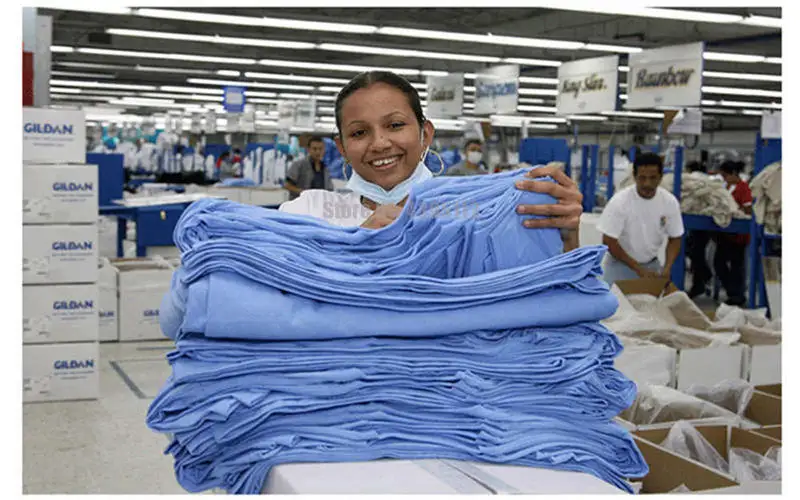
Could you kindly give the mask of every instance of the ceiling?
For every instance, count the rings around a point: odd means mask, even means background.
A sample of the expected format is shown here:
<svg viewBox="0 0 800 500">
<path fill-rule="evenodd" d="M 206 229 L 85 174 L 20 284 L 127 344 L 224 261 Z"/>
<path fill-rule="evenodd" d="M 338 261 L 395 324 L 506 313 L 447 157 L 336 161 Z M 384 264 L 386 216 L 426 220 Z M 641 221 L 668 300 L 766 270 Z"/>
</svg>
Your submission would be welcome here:
<svg viewBox="0 0 800 500">
<path fill-rule="evenodd" d="M 518 114 L 542 119 L 542 133 L 567 131 L 567 123 L 553 123 L 558 62 L 620 53 L 622 66 L 628 64 L 624 47 L 651 48 L 705 40 L 707 52 L 781 58 L 781 28 L 732 23 L 699 22 L 614 14 L 534 8 L 225 8 L 157 9 L 159 17 L 40 8 L 37 13 L 53 17 L 51 100 L 54 105 L 111 106 L 133 115 L 169 111 L 184 112 L 182 105 L 217 105 L 222 86 L 239 81 L 248 82 L 248 101 L 267 112 L 282 95 L 320 95 L 318 116 L 330 124 L 335 93 L 358 69 L 339 70 L 312 65 L 319 64 L 411 69 L 406 76 L 424 92 L 425 75 L 421 71 L 460 72 L 470 74 L 508 59 L 524 59 L 521 70 L 523 93 Z M 760 121 L 756 113 L 781 101 L 781 63 L 706 60 L 704 74 L 705 129 L 754 129 Z M 247 19 L 273 18 L 378 27 L 405 28 L 464 34 L 457 41 L 376 33 L 357 26 L 349 32 L 286 28 L 286 22 L 275 22 L 279 27 L 190 20 L 186 12 L 243 16 Z M 468 40 L 468 35 L 489 35 L 534 38 L 544 41 L 581 42 L 571 48 L 490 44 Z M 581 132 L 601 131 L 623 123 L 658 123 L 655 118 L 632 116 L 605 116 L 606 121 L 581 122 Z M 781 8 L 711 8 L 691 10 L 780 18 Z M 139 54 L 121 57 L 103 50 L 189 55 L 165 59 Z M 427 54 L 388 55 L 389 48 L 444 53 L 447 60 Z M 219 41 L 170 39 L 175 34 L 226 37 Z M 157 37 L 133 36 L 130 30 L 168 33 Z M 170 99 L 169 104 L 132 102 L 136 99 Z M 105 84 L 147 86 L 152 88 L 117 89 Z M 470 93 L 466 93 L 465 117 L 471 114 Z M 585 44 L 617 46 L 590 50 Z M 619 81 L 624 84 L 627 73 L 621 72 Z M 275 120 L 262 114 L 261 121 Z M 468 77 L 465 86 L 475 85 Z M 246 71 L 263 74 L 246 76 Z"/>
</svg>

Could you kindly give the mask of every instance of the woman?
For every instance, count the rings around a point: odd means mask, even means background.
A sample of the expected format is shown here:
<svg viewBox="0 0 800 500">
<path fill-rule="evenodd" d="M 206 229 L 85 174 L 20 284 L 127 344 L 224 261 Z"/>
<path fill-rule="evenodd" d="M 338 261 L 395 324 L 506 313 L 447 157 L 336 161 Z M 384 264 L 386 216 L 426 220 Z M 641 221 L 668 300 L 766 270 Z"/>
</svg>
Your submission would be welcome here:
<svg viewBox="0 0 800 500">
<path fill-rule="evenodd" d="M 717 247 L 714 259 L 714 268 L 728 296 L 726 304 L 736 306 L 743 306 L 746 302 L 744 293 L 746 284 L 745 270 L 747 249 L 751 238 L 748 234 L 734 234 L 720 233 L 717 238 Z M 726 161 L 720 166 L 719 171 L 734 199 L 742 210 L 748 215 L 752 215 L 752 194 L 748 185 L 740 176 L 744 168 L 744 163 L 736 161 Z"/>
<path fill-rule="evenodd" d="M 434 176 L 423 162 L 434 137 L 434 125 L 424 117 L 419 96 L 415 88 L 403 78 L 391 72 L 371 71 L 356 76 L 340 92 L 335 103 L 335 116 L 338 133 L 335 144 L 345 161 L 351 165 L 353 172 L 347 186 L 353 192 L 344 194 L 320 190 L 306 190 L 295 200 L 282 204 L 279 210 L 291 213 L 310 215 L 324 219 L 333 224 L 377 229 L 391 224 L 399 215 L 412 186 Z M 550 205 L 519 205 L 516 210 L 519 214 L 549 216 L 542 219 L 524 219 L 523 224 L 530 228 L 561 228 L 566 252 L 578 246 L 577 230 L 582 209 L 582 196 L 574 182 L 556 166 L 547 166 L 529 172 L 526 179 L 517 182 L 517 188 L 548 194 L 558 199 L 558 203 Z M 557 183 L 534 180 L 543 177 L 552 177 Z"/>
</svg>

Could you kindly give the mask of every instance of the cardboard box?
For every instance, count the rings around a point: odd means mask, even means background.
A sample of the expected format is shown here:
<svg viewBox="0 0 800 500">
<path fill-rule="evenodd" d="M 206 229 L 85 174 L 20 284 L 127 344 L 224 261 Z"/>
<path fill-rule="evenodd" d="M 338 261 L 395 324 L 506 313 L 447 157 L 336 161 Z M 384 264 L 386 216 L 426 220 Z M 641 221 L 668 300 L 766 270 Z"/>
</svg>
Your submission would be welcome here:
<svg viewBox="0 0 800 500">
<path fill-rule="evenodd" d="M 165 338 L 161 330 L 159 322 L 159 310 L 161 301 L 169 289 L 173 272 L 173 268 L 163 259 L 140 258 L 142 259 L 116 259 L 111 261 L 118 271 L 119 315 L 119 341 L 154 340 L 161 340 Z"/>
<path fill-rule="evenodd" d="M 782 425 L 774 425 L 770 426 L 761 427 L 756 429 L 752 429 L 751 432 L 769 437 L 778 441 L 782 441 Z"/>
<path fill-rule="evenodd" d="M 742 378 L 754 385 L 778 384 L 781 382 L 782 338 L 781 333 L 773 333 L 768 330 L 747 326 L 737 328 L 741 336 L 740 343 L 745 346 L 745 352 L 742 369 Z"/>
<path fill-rule="evenodd" d="M 23 343 L 93 342 L 98 340 L 98 313 L 99 305 L 97 284 L 80 285 L 33 285 L 23 286 Z"/>
<path fill-rule="evenodd" d="M 685 348 L 664 338 L 652 339 L 658 343 L 663 343 L 677 350 L 677 356 L 674 386 L 683 391 L 694 385 L 712 386 L 724 381 L 741 378 L 745 354 L 745 346 L 739 345 L 708 347 Z M 624 280 L 615 282 L 624 295 L 646 294 L 657 297 L 670 295 L 679 291 L 668 279 L 650 278 L 648 279 Z M 675 316 L 681 327 L 699 329 L 698 327 L 710 322 L 707 315 L 698 310 L 671 310 L 670 314 Z"/>
<path fill-rule="evenodd" d="M 175 246 L 150 246 L 146 248 L 146 257 L 162 257 L 166 259 L 171 259 L 180 256 L 180 250 Z M 125 258 L 136 258 L 136 245 L 135 241 L 125 240 L 123 242 L 123 252 Z"/>
<path fill-rule="evenodd" d="M 772 395 L 778 397 L 782 397 L 782 383 L 776 383 L 778 384 L 762 385 L 756 385 L 755 390 Z"/>
<path fill-rule="evenodd" d="M 33 163 L 80 163 L 86 160 L 86 119 L 84 110 L 69 110 L 23 107 L 23 161 Z"/>
<path fill-rule="evenodd" d="M 47 284 L 92 283 L 97 282 L 98 236 L 96 224 L 89 225 L 23 225 L 23 284 Z"/>
<path fill-rule="evenodd" d="M 98 292 L 99 298 L 99 333 L 98 340 L 103 341 L 119 341 L 118 280 L 118 272 L 108 259 L 101 259 L 99 266 Z"/>
<path fill-rule="evenodd" d="M 89 343 L 76 343 L 29 345 L 23 345 L 23 402 L 35 402 L 95 399 L 99 397 L 99 349 L 97 341 Z"/>
<path fill-rule="evenodd" d="M 59 165 L 34 165 L 26 165 L 23 174 L 23 224 L 95 223 L 97 219 L 98 203 L 98 171 L 96 165 L 63 164 Z"/>
<path fill-rule="evenodd" d="M 641 339 L 623 336 L 617 336 L 625 348 L 614 361 L 615 367 L 626 376 L 640 386 L 653 385 L 661 385 L 674 387 L 677 358 L 677 350 L 671 347 Z"/>
<path fill-rule="evenodd" d="M 99 252 L 99 256 L 111 259 L 117 258 L 118 224 L 117 217 L 109 216 L 102 216 L 98 218 L 98 230 Z"/>
<path fill-rule="evenodd" d="M 782 425 L 782 400 L 778 397 L 755 390 L 745 411 L 744 418 L 754 425 L 749 425 L 746 427 L 760 427 Z"/>
<path fill-rule="evenodd" d="M 683 485 L 692 492 L 706 492 L 713 493 L 725 488 L 737 487 L 741 485 L 729 477 L 702 464 L 690 460 L 634 434 L 633 437 L 650 469 L 648 475 L 641 480 L 642 485 L 640 493 L 645 494 L 664 494 L 669 493 Z"/>
<path fill-rule="evenodd" d="M 738 415 L 714 404 L 664 386 L 640 386 L 640 391 L 635 402 L 614 419 L 629 430 L 642 430 L 671 428 L 675 422 L 683 420 L 696 425 L 740 425 L 743 421 Z"/>
<path fill-rule="evenodd" d="M 734 448 L 748 449 L 761 455 L 765 455 L 770 448 L 781 445 L 780 441 L 752 432 L 734 427 L 724 426 L 699 426 L 694 427 L 724 459 L 729 463 L 730 450 Z M 670 429 L 656 429 L 644 431 L 636 431 L 635 435 L 642 438 L 651 443 L 659 446 L 667 438 Z M 773 493 L 780 493 L 781 481 L 745 481 L 740 486 L 745 486 L 751 483 L 770 483 L 762 486 L 763 490 Z M 730 476 L 724 471 L 717 471 L 726 476 Z M 694 460 L 686 459 L 694 462 Z M 703 465 L 697 462 L 698 465 Z"/>
</svg>

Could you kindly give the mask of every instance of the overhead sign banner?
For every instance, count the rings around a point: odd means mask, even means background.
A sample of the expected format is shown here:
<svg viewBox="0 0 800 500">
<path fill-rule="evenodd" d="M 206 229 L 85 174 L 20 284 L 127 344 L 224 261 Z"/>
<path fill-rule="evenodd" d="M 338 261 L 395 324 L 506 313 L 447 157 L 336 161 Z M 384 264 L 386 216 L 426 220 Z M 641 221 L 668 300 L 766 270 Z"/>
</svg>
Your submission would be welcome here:
<svg viewBox="0 0 800 500">
<path fill-rule="evenodd" d="M 290 130 L 294 124 L 295 116 L 296 102 L 292 101 L 281 101 L 278 105 L 278 118 L 277 122 L 279 130 Z"/>
<path fill-rule="evenodd" d="M 242 87 L 229 86 L 224 88 L 223 105 L 226 112 L 231 113 L 240 113 L 244 111 L 246 101 L 245 94 L 246 89 Z"/>
<path fill-rule="evenodd" d="M 293 126 L 298 128 L 309 129 L 314 129 L 316 118 L 316 99 L 300 101 L 295 102 L 294 111 L 294 115 Z"/>
<path fill-rule="evenodd" d="M 246 111 L 240 115 L 239 126 L 241 132 L 249 133 L 253 133 L 256 131 L 255 124 L 256 117 L 254 111 Z"/>
<path fill-rule="evenodd" d="M 780 139 L 782 136 L 782 111 L 770 111 L 768 110 L 763 112 L 761 127 L 761 137 L 764 139 Z"/>
<path fill-rule="evenodd" d="M 608 56 L 563 63 L 558 69 L 558 93 L 556 101 L 557 115 L 563 115 L 597 113 L 605 111 L 614 111 L 617 105 L 619 56 Z"/>
<path fill-rule="evenodd" d="M 702 90 L 703 54 L 704 46 L 702 41 L 690 44 L 647 50 L 629 55 L 628 98 L 625 107 L 629 109 L 644 109 L 662 106 L 689 107 L 700 107 Z"/>
<path fill-rule="evenodd" d="M 685 108 L 680 110 L 665 111 L 664 128 L 668 134 L 702 135 L 702 111 L 698 109 Z"/>
<path fill-rule="evenodd" d="M 478 73 L 475 80 L 476 93 L 474 113 L 478 115 L 503 114 L 515 113 L 517 109 L 519 86 L 519 65 L 504 65 L 485 69 Z"/>
<path fill-rule="evenodd" d="M 60 110 L 23 107 L 23 162 L 53 163 L 86 163 L 86 125 L 85 112 L 81 110 Z"/>
<path fill-rule="evenodd" d="M 202 116 L 198 114 L 193 114 L 191 120 L 191 128 L 190 130 L 192 134 L 200 134 L 202 130 Z"/>
<path fill-rule="evenodd" d="M 217 132 L 217 117 L 215 111 L 210 111 L 205 114 L 205 129 L 204 129 L 207 134 L 213 134 Z"/>
<path fill-rule="evenodd" d="M 444 76 L 429 76 L 427 79 L 427 115 L 432 118 L 453 118 L 462 116 L 464 91 L 464 77 L 463 73 L 455 73 Z"/>
<path fill-rule="evenodd" d="M 240 131 L 240 113 L 228 113 L 226 116 L 227 119 L 226 128 L 227 133 L 234 133 Z"/>
</svg>

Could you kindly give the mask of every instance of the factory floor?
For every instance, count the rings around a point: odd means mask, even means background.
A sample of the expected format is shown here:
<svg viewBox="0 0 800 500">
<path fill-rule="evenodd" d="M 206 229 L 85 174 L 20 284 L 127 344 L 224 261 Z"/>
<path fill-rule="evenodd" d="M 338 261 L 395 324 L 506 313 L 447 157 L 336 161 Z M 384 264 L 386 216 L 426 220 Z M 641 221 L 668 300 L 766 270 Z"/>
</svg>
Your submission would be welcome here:
<svg viewBox="0 0 800 500">
<path fill-rule="evenodd" d="M 142 343 L 100 343 L 101 371 L 100 375 L 101 397 L 94 401 L 35 403 L 23 405 L 23 494 L 179 494 L 186 493 L 178 484 L 174 475 L 172 457 L 162 454 L 168 443 L 164 436 L 146 428 L 145 421 L 148 406 L 171 371 L 164 357 L 173 347 L 171 340 Z"/>
</svg>

